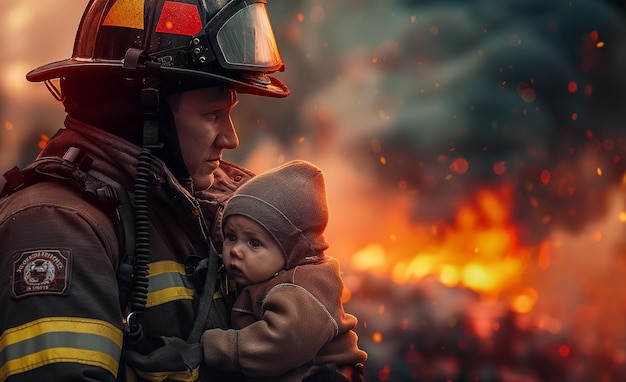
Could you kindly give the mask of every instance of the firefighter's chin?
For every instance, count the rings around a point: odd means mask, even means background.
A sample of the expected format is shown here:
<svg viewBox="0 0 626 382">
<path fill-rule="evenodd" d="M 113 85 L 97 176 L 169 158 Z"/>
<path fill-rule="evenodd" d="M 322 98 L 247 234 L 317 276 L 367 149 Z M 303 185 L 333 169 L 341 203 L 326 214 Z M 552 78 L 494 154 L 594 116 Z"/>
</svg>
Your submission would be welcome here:
<svg viewBox="0 0 626 382">
<path fill-rule="evenodd" d="M 215 180 L 214 172 L 219 166 L 219 160 L 214 161 L 209 161 L 205 162 L 198 168 L 196 172 L 191 174 L 193 182 L 194 188 L 197 191 L 206 189 L 211 187 Z"/>
</svg>

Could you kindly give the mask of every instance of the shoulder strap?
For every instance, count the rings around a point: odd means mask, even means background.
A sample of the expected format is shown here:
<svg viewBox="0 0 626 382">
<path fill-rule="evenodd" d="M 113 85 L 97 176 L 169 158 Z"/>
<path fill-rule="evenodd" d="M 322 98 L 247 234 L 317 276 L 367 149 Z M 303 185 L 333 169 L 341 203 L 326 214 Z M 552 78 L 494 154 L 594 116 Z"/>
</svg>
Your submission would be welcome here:
<svg viewBox="0 0 626 382">
<path fill-rule="evenodd" d="M 43 157 L 33 162 L 22 170 L 16 166 L 4 174 L 6 183 L 0 195 L 0 199 L 21 189 L 42 181 L 53 181 L 66 184 L 79 191 L 81 196 L 107 213 L 116 228 L 117 233 L 120 259 L 119 258 L 117 277 L 120 293 L 119 299 L 122 310 L 127 306 L 133 271 L 135 244 L 133 206 L 127 191 L 118 183 L 91 168 L 92 159 L 78 148 L 70 147 L 63 157 Z"/>
</svg>

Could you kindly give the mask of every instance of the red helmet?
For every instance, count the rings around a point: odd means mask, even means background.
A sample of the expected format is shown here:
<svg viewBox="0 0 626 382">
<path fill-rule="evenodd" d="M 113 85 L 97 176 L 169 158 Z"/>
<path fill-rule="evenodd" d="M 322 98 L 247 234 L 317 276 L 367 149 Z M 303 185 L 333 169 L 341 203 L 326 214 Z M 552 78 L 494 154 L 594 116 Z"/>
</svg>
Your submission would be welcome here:
<svg viewBox="0 0 626 382">
<path fill-rule="evenodd" d="M 104 74 L 118 74 L 129 77 L 151 74 L 160 79 L 178 81 L 190 81 L 196 85 L 225 86 L 241 92 L 274 97 L 286 97 L 290 90 L 279 80 L 267 74 L 284 69 L 266 9 L 266 0 L 90 0 L 80 22 L 71 58 L 47 64 L 27 73 L 27 79 L 34 82 L 81 76 L 98 76 Z"/>
</svg>

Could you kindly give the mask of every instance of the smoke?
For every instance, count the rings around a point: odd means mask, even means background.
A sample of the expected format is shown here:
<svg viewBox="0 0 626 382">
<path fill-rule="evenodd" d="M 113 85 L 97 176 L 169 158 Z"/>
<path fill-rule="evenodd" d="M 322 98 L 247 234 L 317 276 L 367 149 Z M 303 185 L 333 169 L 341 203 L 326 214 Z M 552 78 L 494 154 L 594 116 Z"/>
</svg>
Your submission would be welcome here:
<svg viewBox="0 0 626 382">
<path fill-rule="evenodd" d="M 43 85 L 28 83 L 25 78 L 26 73 L 38 66 L 68 57 L 71 53 L 77 26 L 87 1 L 83 0 L 56 0 L 52 2 L 44 2 L 32 0 L 8 0 L 0 2 L 0 48 L 3 58 L 0 62 L 0 170 L 4 171 L 16 164 L 22 166 L 32 161 L 39 150 L 38 145 L 42 138 L 41 134 L 50 135 L 63 125 L 63 109 L 61 104 L 55 102 Z"/>
<path fill-rule="evenodd" d="M 244 126 L 258 127 L 252 134 L 242 129 L 244 136 L 258 134 L 251 145 L 258 150 L 259 141 L 267 140 L 272 151 L 255 156 L 280 158 L 310 155 L 313 159 L 349 163 L 353 171 L 368 179 L 361 184 L 375 183 L 380 190 L 414 195 L 410 215 L 416 222 L 449 219 L 477 188 L 512 183 L 517 193 L 516 214 L 528 240 L 538 241 L 550 229 L 564 225 L 576 232 L 585 222 L 605 214 L 604 192 L 622 179 L 625 161 L 624 102 L 626 26 L 624 15 L 609 3 L 598 1 L 465 1 L 363 1 L 331 2 L 311 0 L 294 5 L 284 1 L 271 3 L 278 15 L 278 38 L 288 68 L 282 77 L 294 91 L 291 100 L 257 104 Z M 285 15 L 278 14 L 286 2 L 296 8 Z M 239 159 L 247 155 L 245 142 Z"/>
</svg>

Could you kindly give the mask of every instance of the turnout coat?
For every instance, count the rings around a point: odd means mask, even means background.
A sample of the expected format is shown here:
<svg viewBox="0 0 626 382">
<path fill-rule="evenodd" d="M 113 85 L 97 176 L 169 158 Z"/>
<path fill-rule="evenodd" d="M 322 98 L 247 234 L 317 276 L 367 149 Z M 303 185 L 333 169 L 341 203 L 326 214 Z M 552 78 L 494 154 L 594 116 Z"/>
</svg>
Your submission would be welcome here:
<svg viewBox="0 0 626 382">
<path fill-rule="evenodd" d="M 44 180 L 21 189 L 0 201 L 0 283 L 0 381 L 88 381 L 142 380 L 150 375 L 124 365 L 122 357 L 124 319 L 128 311 L 120 305 L 117 276 L 120 252 L 115 223 L 103 209 L 86 200 L 75 187 L 62 181 Z M 222 204 L 238 186 L 254 175 L 242 168 L 223 161 L 215 173 L 215 184 L 209 189 L 192 194 L 181 186 L 161 161 L 153 157 L 149 178 L 150 246 L 149 279 L 146 308 L 137 318 L 147 336 L 187 338 L 195 318 L 200 288 L 189 270 L 209 253 L 209 237 L 219 249 L 221 237 L 219 217 Z M 106 132 L 67 117 L 65 125 L 49 142 L 39 157 L 62 157 L 70 147 L 78 148 L 92 160 L 90 168 L 120 184 L 132 197 L 139 147 Z M 206 327 L 228 327 L 228 305 L 217 290 Z M 178 376 L 183 380 L 195 380 L 199 375 L 184 373 Z"/>
</svg>

